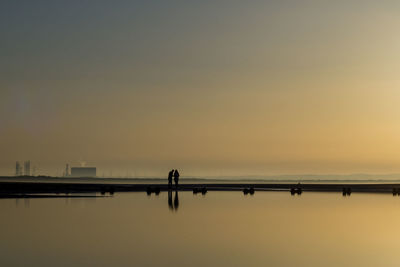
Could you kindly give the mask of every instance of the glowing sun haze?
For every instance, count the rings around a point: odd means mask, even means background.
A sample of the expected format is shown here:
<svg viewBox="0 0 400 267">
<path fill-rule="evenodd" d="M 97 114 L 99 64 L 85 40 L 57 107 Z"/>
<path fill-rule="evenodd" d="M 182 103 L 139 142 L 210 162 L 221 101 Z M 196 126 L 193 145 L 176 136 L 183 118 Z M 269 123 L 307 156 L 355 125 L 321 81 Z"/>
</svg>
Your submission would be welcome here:
<svg viewBox="0 0 400 267">
<path fill-rule="evenodd" d="M 0 174 L 13 174 L 15 161 L 29 159 L 45 173 L 54 174 L 63 170 L 65 162 L 77 166 L 82 159 L 99 168 L 99 175 L 105 173 L 160 176 L 173 167 L 190 176 L 302 173 L 400 173 L 400 2 L 389 1 L 3 1 L 0 5 L 0 71 Z"/>
</svg>

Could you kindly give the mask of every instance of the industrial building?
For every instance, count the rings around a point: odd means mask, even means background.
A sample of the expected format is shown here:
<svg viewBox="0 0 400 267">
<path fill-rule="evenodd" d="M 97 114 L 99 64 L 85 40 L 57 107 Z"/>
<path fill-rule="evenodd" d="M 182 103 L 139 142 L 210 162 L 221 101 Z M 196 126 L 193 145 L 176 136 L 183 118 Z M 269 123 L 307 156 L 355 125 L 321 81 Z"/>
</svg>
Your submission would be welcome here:
<svg viewBox="0 0 400 267">
<path fill-rule="evenodd" d="M 19 162 L 17 160 L 16 165 L 15 176 L 21 176 L 22 174 L 21 166 Z"/>
<path fill-rule="evenodd" d="M 66 164 L 66 169 L 64 175 L 66 177 L 70 176 L 69 169 L 69 164 Z"/>
<path fill-rule="evenodd" d="M 71 167 L 71 172 L 70 176 L 73 177 L 96 177 L 96 167 Z"/>
<path fill-rule="evenodd" d="M 30 176 L 31 174 L 31 165 L 30 161 L 25 161 L 23 167 L 17 160 L 16 165 L 15 172 L 15 176 Z"/>
<path fill-rule="evenodd" d="M 30 161 L 25 161 L 24 164 L 24 174 L 25 176 L 29 176 L 31 175 L 30 166 L 31 166 Z"/>
</svg>

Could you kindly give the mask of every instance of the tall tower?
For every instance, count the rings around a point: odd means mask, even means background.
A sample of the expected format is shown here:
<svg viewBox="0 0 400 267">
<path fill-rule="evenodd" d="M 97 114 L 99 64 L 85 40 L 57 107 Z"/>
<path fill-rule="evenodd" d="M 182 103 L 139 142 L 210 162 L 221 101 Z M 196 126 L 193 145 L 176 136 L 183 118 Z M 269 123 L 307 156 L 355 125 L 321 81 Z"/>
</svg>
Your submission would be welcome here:
<svg viewBox="0 0 400 267">
<path fill-rule="evenodd" d="M 30 176 L 30 161 L 25 161 L 24 166 L 24 175 L 26 176 Z"/>
<path fill-rule="evenodd" d="M 69 164 L 66 164 L 65 176 L 67 177 L 70 176 L 69 173 Z"/>
<path fill-rule="evenodd" d="M 19 162 L 17 161 L 16 163 L 15 176 L 20 176 L 21 167 Z"/>
</svg>

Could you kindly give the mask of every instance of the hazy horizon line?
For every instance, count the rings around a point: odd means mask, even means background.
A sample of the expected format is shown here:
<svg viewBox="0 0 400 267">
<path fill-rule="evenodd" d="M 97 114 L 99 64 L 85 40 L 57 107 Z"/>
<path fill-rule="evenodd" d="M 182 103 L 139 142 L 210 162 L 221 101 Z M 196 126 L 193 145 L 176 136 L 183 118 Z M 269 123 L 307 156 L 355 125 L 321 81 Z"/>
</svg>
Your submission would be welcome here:
<svg viewBox="0 0 400 267">
<path fill-rule="evenodd" d="M 201 180 L 261 180 L 259 181 L 266 180 L 275 181 L 279 180 L 284 181 L 286 180 L 291 181 L 296 180 L 302 181 L 323 180 L 327 181 L 332 180 L 396 180 L 396 179 L 400 180 L 400 173 L 379 174 L 367 173 L 353 173 L 349 174 L 293 174 L 271 175 L 183 175 L 182 178 L 184 179 Z M 134 180 L 147 179 L 162 180 L 167 178 L 160 176 L 148 176 L 134 177 L 112 176 L 97 176 L 93 179 L 130 179 Z M 0 178 L 13 178 L 11 177 L 20 178 L 36 177 L 55 178 L 78 178 L 80 177 L 62 176 L 36 175 L 34 176 L 15 176 L 1 175 Z"/>
</svg>

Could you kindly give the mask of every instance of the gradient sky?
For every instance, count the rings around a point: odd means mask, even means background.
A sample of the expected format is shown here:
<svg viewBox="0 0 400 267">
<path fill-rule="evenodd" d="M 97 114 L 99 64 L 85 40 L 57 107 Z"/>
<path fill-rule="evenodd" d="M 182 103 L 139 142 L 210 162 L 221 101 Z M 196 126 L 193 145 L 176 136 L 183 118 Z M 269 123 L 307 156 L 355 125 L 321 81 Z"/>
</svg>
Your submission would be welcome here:
<svg viewBox="0 0 400 267">
<path fill-rule="evenodd" d="M 306 173 L 400 173 L 400 3 L 396 1 L 191 1 L 149 1 L 0 1 L 0 174 L 13 174 L 15 161 L 31 160 L 38 173 L 61 174 L 66 162 L 78 167 L 81 161 L 97 167 L 99 175 L 162 176 L 171 168 L 180 168 L 185 175 L 260 175 Z"/>
</svg>

